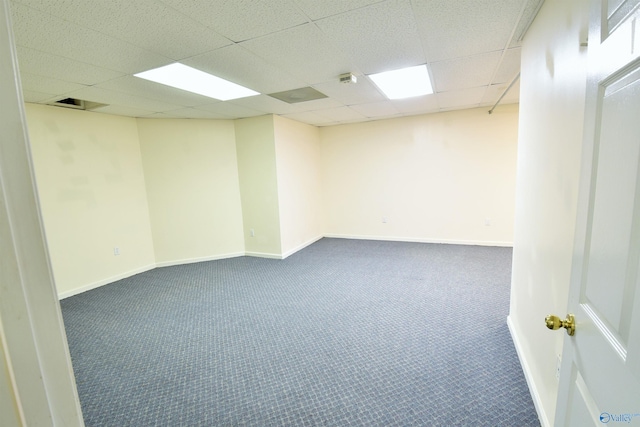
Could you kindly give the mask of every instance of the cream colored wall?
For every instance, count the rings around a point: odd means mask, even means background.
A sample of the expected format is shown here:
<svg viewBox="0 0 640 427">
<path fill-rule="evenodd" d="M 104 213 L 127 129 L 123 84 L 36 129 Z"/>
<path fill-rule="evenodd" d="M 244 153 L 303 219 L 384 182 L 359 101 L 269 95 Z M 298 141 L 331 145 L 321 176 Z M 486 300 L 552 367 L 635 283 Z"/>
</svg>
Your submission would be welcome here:
<svg viewBox="0 0 640 427">
<path fill-rule="evenodd" d="M 486 109 L 475 109 L 321 128 L 323 193 L 326 236 L 495 245 L 512 245 L 518 114 L 518 105 L 498 106 L 491 116 Z"/>
<path fill-rule="evenodd" d="M 138 127 L 156 261 L 160 265 L 176 264 L 244 255 L 244 240 L 236 153 L 234 123 L 230 120 L 181 120 L 137 119 Z"/>
<path fill-rule="evenodd" d="M 561 354 L 563 334 L 551 333 L 544 327 L 543 320 L 548 313 L 564 316 L 567 304 L 578 189 L 586 76 L 586 48 L 580 48 L 580 42 L 586 40 L 587 16 L 587 3 L 581 0 L 545 2 L 524 40 L 522 55 L 519 144 L 512 287 L 509 323 L 543 425 L 551 425 L 555 413 L 558 384 L 555 376 L 557 355 Z"/>
<path fill-rule="evenodd" d="M 323 237 L 322 220 L 321 182 L 320 163 L 320 133 L 319 128 L 274 115 L 274 129 L 280 222 L 282 252 L 285 257 Z"/>
<path fill-rule="evenodd" d="M 245 251 L 249 255 L 278 258 L 282 257 L 282 250 L 280 234 L 279 206 L 274 133 L 274 118 L 271 114 L 264 116 L 235 120 L 236 145 L 243 219 L 244 229 Z M 253 237 L 250 230 L 254 232 Z"/>
<path fill-rule="evenodd" d="M 152 267 L 155 263 L 144 178 L 136 123 L 135 119 L 41 105 L 27 104 L 26 109 L 39 196 L 54 277 L 59 294 L 65 295 L 103 284 Z M 120 255 L 114 256 L 114 247 L 119 247 Z"/>
</svg>

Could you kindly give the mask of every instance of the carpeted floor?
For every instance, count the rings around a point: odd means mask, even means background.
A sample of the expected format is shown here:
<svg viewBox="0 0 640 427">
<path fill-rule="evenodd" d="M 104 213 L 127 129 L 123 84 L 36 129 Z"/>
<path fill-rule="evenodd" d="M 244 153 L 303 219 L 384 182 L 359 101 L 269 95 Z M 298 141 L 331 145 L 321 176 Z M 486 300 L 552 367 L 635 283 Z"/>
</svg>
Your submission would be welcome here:
<svg viewBox="0 0 640 427">
<path fill-rule="evenodd" d="M 540 426 L 506 323 L 509 304 L 511 248 L 324 239 L 282 261 L 245 257 L 157 269 L 60 301 L 86 426 Z"/>
</svg>

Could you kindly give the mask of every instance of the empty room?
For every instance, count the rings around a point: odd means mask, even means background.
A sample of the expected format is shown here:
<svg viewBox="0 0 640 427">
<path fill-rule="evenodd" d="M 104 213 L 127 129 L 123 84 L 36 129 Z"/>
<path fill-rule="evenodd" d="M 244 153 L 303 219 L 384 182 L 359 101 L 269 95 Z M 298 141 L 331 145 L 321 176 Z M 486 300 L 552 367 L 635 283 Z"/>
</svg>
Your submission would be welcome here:
<svg viewBox="0 0 640 427">
<path fill-rule="evenodd" d="M 3 92 L 0 151 L 0 350 L 0 425 L 5 426 L 319 426 L 581 426 L 613 423 L 640 424 L 640 315 L 640 280 L 639 135 L 640 85 L 639 0 L 487 0 L 211 1 L 151 0 L 60 1 L 0 0 L 0 84 Z"/>
</svg>

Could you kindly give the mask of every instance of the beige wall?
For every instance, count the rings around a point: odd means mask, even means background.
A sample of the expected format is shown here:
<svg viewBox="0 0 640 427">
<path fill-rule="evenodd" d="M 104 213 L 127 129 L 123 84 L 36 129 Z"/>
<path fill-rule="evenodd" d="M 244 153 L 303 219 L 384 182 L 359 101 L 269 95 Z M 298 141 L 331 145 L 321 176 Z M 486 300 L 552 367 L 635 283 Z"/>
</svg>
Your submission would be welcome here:
<svg viewBox="0 0 640 427">
<path fill-rule="evenodd" d="M 517 105 L 498 106 L 491 116 L 486 109 L 475 109 L 321 128 L 323 198 L 326 236 L 495 245 L 510 245 L 512 241 L 518 109 Z"/>
<path fill-rule="evenodd" d="M 321 238 L 323 233 L 321 216 L 322 212 L 321 189 L 320 156 L 320 133 L 317 127 L 301 123 L 282 117 L 274 116 L 274 134 L 275 140 L 278 192 L 282 253 L 284 258 L 289 255 Z"/>
<path fill-rule="evenodd" d="M 555 376 L 557 355 L 561 354 L 563 334 L 551 333 L 544 327 L 543 318 L 550 313 L 564 316 L 567 304 L 577 201 L 586 76 L 586 48 L 580 48 L 580 42 L 586 41 L 587 17 L 587 1 L 546 1 L 524 40 L 522 55 L 522 70 L 516 210 L 512 284 L 509 323 L 543 425 L 551 425 L 555 413 L 558 384 Z"/>
<path fill-rule="evenodd" d="M 136 121 L 135 119 L 27 103 L 26 109 L 37 183 L 47 241 L 57 290 L 63 296 L 118 279 L 155 266 L 154 254 Z M 114 256 L 114 247 L 119 247 L 120 255 Z"/>
<path fill-rule="evenodd" d="M 282 253 L 280 233 L 279 208 L 274 131 L 274 119 L 272 114 L 258 117 L 236 120 L 235 125 L 236 143 L 240 188 L 244 229 L 245 249 L 247 254 L 256 256 L 280 258 Z"/>
<path fill-rule="evenodd" d="M 160 265 L 176 264 L 244 255 L 244 240 L 236 152 L 234 125 L 232 120 L 179 120 L 137 119 L 144 170 L 156 261 Z"/>
</svg>

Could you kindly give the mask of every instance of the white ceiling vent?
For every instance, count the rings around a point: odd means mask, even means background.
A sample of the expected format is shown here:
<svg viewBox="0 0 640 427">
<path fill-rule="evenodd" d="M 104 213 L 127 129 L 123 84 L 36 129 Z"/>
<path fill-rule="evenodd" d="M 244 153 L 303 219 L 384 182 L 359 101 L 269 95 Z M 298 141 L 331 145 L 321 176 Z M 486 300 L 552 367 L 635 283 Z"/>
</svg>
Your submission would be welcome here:
<svg viewBox="0 0 640 427">
<path fill-rule="evenodd" d="M 82 110 L 91 110 L 106 106 L 108 105 L 105 104 L 89 101 L 72 98 L 66 98 L 48 103 L 51 105 Z"/>
</svg>

